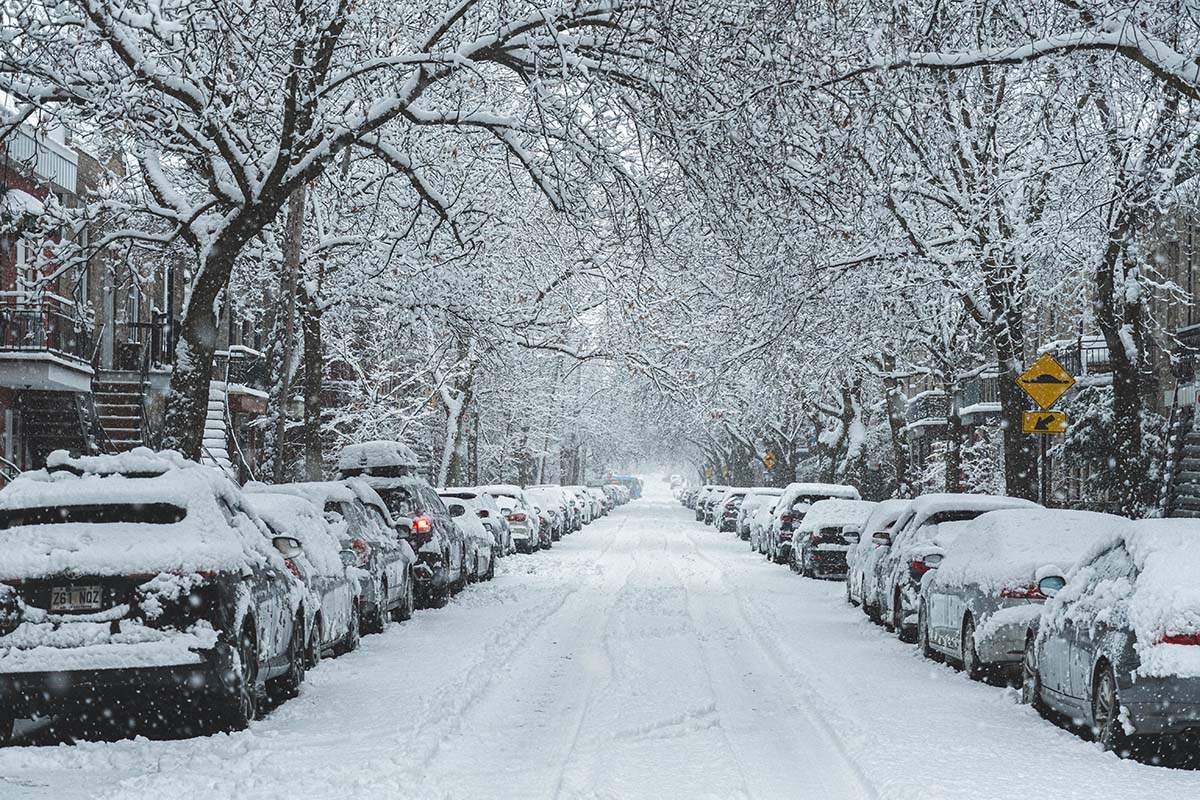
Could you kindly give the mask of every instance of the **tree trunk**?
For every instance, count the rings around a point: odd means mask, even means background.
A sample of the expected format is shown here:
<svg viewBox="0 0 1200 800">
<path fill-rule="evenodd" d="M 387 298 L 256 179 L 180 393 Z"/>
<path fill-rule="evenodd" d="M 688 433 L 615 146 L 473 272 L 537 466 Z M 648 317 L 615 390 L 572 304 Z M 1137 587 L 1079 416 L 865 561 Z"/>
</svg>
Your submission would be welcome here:
<svg viewBox="0 0 1200 800">
<path fill-rule="evenodd" d="M 288 214 L 284 232 L 283 255 L 283 283 L 282 300 L 284 304 L 283 336 L 280 377 L 275 425 L 275 448 L 273 474 L 276 483 L 287 482 L 286 466 L 289 461 L 286 457 L 287 410 L 291 393 L 292 364 L 295 339 L 296 284 L 301 259 L 305 210 L 305 187 L 303 183 L 293 191 L 288 200 Z M 307 342 L 305 346 L 307 359 Z"/>
<path fill-rule="evenodd" d="M 886 354 L 880 358 L 882 377 L 889 428 L 896 492 L 896 497 L 908 497 L 912 494 L 909 474 L 909 457 L 907 443 L 904 433 L 906 422 L 906 400 L 903 384 L 896 374 L 896 360 L 894 355 Z"/>
<path fill-rule="evenodd" d="M 304 465 L 305 480 L 316 481 L 323 479 L 322 410 L 322 397 L 324 364 L 322 340 L 322 312 L 314 298 L 306 297 L 301 310 L 302 317 L 304 380 L 303 437 Z"/>
<path fill-rule="evenodd" d="M 947 400 L 947 421 L 945 433 L 944 481 L 945 491 L 951 493 L 962 492 L 962 440 L 963 430 L 961 417 L 959 413 L 956 382 L 944 381 L 942 387 Z"/>
</svg>

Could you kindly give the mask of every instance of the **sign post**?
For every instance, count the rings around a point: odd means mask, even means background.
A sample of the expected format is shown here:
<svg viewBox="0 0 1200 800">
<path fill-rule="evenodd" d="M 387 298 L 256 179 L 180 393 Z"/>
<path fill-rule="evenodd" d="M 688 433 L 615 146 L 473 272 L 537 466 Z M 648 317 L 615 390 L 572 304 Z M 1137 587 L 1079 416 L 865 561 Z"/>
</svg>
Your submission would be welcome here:
<svg viewBox="0 0 1200 800">
<path fill-rule="evenodd" d="M 1015 381 L 1039 407 L 1041 411 L 1024 411 L 1022 419 L 1022 432 L 1039 436 L 1039 501 L 1045 504 L 1051 492 L 1047 435 L 1064 434 L 1068 426 L 1068 418 L 1065 412 L 1051 410 L 1052 406 L 1075 385 L 1075 378 L 1063 368 L 1049 353 L 1045 353 Z"/>
</svg>

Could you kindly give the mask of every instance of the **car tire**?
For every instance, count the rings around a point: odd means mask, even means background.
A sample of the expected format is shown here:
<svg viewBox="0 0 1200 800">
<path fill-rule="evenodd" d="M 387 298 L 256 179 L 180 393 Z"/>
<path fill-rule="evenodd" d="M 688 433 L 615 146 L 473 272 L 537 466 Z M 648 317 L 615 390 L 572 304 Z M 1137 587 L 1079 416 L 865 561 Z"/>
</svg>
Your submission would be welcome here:
<svg viewBox="0 0 1200 800">
<path fill-rule="evenodd" d="M 495 578 L 496 570 L 496 565 L 499 554 L 495 552 L 492 552 L 489 562 L 489 567 L 484 580 L 490 581 Z"/>
<path fill-rule="evenodd" d="M 1022 661 L 1021 703 L 1032 706 L 1039 714 L 1044 714 L 1045 707 L 1041 697 L 1041 684 L 1040 671 L 1036 662 L 1036 651 L 1034 637 L 1031 632 L 1026 638 Z"/>
<path fill-rule="evenodd" d="M 385 580 L 381 585 L 378 602 L 375 605 L 375 609 L 368 619 L 363 620 L 362 631 L 363 635 L 379 634 L 383 632 L 385 627 L 387 614 L 384 610 L 384 605 L 387 599 L 390 595 L 390 588 Z"/>
<path fill-rule="evenodd" d="M 1132 740 L 1126 732 L 1120 719 L 1121 706 L 1115 672 L 1107 662 L 1103 661 L 1097 667 L 1091 694 L 1091 704 L 1094 738 L 1103 750 L 1114 752 L 1118 757 L 1125 758 L 1130 755 Z"/>
<path fill-rule="evenodd" d="M 268 683 L 268 693 L 275 702 L 280 702 L 298 697 L 300 689 L 305 679 L 307 654 L 305 652 L 303 613 L 294 622 L 292 636 L 289 643 L 288 656 L 288 670 L 285 674 L 274 679 Z"/>
<path fill-rule="evenodd" d="M 317 667 L 322 659 L 323 655 L 323 617 L 319 612 L 314 621 L 307 651 L 307 669 L 310 671 Z"/>
<path fill-rule="evenodd" d="M 982 680 L 986 672 L 985 666 L 980 662 L 975 641 L 975 625 L 972 617 L 968 614 L 963 621 L 960 640 L 960 663 L 966 675 L 972 680 Z"/>
<path fill-rule="evenodd" d="M 929 638 L 927 611 L 926 603 L 922 602 L 919 607 L 918 611 L 917 632 L 917 644 L 918 650 L 924 658 L 931 660 L 938 660 L 936 651 L 932 648 Z"/>
<path fill-rule="evenodd" d="M 214 727 L 217 732 L 232 732 L 244 730 L 258 715 L 257 676 L 258 672 L 257 641 L 253 626 L 248 623 L 241 629 L 237 643 L 237 658 L 234 667 L 234 682 L 228 691 L 221 692 L 214 700 L 212 712 Z"/>
<path fill-rule="evenodd" d="M 416 606 L 414 586 L 414 579 L 410 570 L 407 575 L 405 596 L 401 604 L 392 610 L 392 617 L 395 622 L 403 622 L 411 619 Z"/>
<path fill-rule="evenodd" d="M 906 641 L 906 637 L 904 627 L 904 618 L 903 601 L 898 588 L 893 595 L 893 600 L 891 612 L 891 629 L 901 641 Z"/>
</svg>

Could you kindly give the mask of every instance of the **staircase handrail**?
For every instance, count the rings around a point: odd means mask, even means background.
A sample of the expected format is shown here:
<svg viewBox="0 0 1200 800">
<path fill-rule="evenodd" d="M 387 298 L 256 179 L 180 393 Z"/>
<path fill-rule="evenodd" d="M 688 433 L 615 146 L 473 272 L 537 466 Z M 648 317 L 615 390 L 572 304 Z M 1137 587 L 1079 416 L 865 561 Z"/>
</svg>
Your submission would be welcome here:
<svg viewBox="0 0 1200 800">
<path fill-rule="evenodd" d="M 222 405 L 223 418 L 226 428 L 228 440 L 232 441 L 238 461 L 239 470 L 244 470 L 252 482 L 257 480 L 242 451 L 236 429 L 233 422 L 229 406 L 229 379 L 232 359 L 231 355 L 226 357 L 224 381 L 225 387 L 224 399 Z"/>
<path fill-rule="evenodd" d="M 23 471 L 17 464 L 0 455 L 0 485 L 5 485 L 13 480 Z"/>
</svg>

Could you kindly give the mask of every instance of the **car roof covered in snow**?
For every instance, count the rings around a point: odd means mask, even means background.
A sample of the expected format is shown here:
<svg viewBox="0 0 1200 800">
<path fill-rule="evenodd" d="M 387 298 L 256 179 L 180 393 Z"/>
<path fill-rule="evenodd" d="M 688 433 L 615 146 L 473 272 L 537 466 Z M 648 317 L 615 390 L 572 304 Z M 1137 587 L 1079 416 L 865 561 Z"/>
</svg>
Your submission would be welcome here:
<svg viewBox="0 0 1200 800">
<path fill-rule="evenodd" d="M 412 449 L 400 442 L 385 440 L 375 440 L 343 446 L 339 454 L 337 466 L 340 472 L 347 473 L 384 467 L 405 467 L 415 469 L 419 467 L 419 459 Z"/>
<path fill-rule="evenodd" d="M 919 525 L 930 517 L 946 512 L 967 511 L 975 511 L 984 512 L 1012 508 L 1041 508 L 1038 504 L 1030 501 L 1012 497 L 980 494 L 954 493 L 933 493 L 920 496 L 911 501 L 911 513 Z"/>
<path fill-rule="evenodd" d="M 248 565 L 284 565 L 256 516 L 229 516 L 229 511 L 242 505 L 237 487 L 218 469 L 193 463 L 174 452 L 155 453 L 147 448 L 137 448 L 121 455 L 71 457 L 62 452 L 52 453 L 46 469 L 23 473 L 0 491 L 0 516 L 15 524 L 0 529 L 0 574 L 16 578 L 45 577 L 70 570 L 89 575 L 112 575 L 153 572 L 237 571 Z M 128 507 L 133 521 L 105 522 L 72 521 L 22 524 L 19 510 L 87 506 Z M 186 512 L 175 522 L 138 521 L 139 510 L 156 505 L 178 508 Z"/>
<path fill-rule="evenodd" d="M 1056 509 L 1032 508 L 991 511 L 964 523 L 957 537 L 947 548 L 934 580 L 942 586 L 978 585 L 982 591 L 994 594 L 1005 588 L 1027 586 L 1049 573 L 1065 575 L 1098 544 L 1131 529 L 1133 523 L 1124 518 L 1096 512 Z"/>
<path fill-rule="evenodd" d="M 354 491 L 345 483 L 338 481 L 312 481 L 281 484 L 270 484 L 259 482 L 249 482 L 243 487 L 244 491 L 250 494 L 266 493 L 291 495 L 303 498 L 323 509 L 327 502 L 353 502 L 357 497 Z"/>
<path fill-rule="evenodd" d="M 873 509 L 871 514 L 864 520 L 862 529 L 865 536 L 888 529 L 906 512 L 912 501 L 908 499 L 889 499 L 878 502 Z"/>
<path fill-rule="evenodd" d="M 340 544 L 325 522 L 322 510 L 305 498 L 294 494 L 282 493 L 254 492 L 246 495 L 246 501 L 277 535 L 294 537 L 301 542 L 305 557 L 320 574 L 331 576 L 342 576 L 346 571 L 340 559 Z"/>
<path fill-rule="evenodd" d="M 869 501 L 843 499 L 841 497 L 815 502 L 805 515 L 797 531 L 802 532 L 815 531 L 823 527 L 859 525 L 868 518 L 877 503 Z"/>
<path fill-rule="evenodd" d="M 859 491 L 853 486 L 838 484 L 795 482 L 788 485 L 784 491 L 784 496 L 790 497 L 807 496 L 818 496 L 831 498 L 860 499 Z"/>
</svg>

